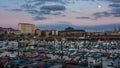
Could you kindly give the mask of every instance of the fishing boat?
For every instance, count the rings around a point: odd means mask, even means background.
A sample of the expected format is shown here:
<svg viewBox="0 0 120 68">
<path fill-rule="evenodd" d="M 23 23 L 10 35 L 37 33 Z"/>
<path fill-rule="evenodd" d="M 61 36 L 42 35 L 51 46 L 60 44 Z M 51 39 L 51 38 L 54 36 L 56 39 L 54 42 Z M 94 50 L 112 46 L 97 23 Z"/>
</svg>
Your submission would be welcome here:
<svg viewBox="0 0 120 68">
<path fill-rule="evenodd" d="M 75 55 L 77 53 L 77 49 L 69 49 L 69 54 L 71 55 Z"/>
<path fill-rule="evenodd" d="M 79 60 L 78 65 L 86 67 L 88 67 L 88 60 L 84 58 L 83 58 Z"/>
<path fill-rule="evenodd" d="M 92 63 L 91 61 L 91 66 L 94 68 L 102 68 L 102 61 L 99 59 L 93 59 Z"/>
<path fill-rule="evenodd" d="M 119 56 L 118 55 L 117 53 L 110 53 L 110 56 L 109 54 L 108 59 L 115 59 Z"/>
<path fill-rule="evenodd" d="M 106 68 L 115 68 L 112 62 L 108 64 Z"/>
</svg>

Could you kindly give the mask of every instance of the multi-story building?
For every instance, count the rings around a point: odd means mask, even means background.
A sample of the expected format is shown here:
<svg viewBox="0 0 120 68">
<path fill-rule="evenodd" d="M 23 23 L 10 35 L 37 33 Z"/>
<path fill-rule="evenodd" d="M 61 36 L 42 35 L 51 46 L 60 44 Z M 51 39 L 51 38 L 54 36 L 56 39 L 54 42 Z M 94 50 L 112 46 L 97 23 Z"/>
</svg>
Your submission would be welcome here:
<svg viewBox="0 0 120 68">
<path fill-rule="evenodd" d="M 5 33 L 5 32 L 1 26 L 0 29 L 0 35 Z"/>
<path fill-rule="evenodd" d="M 12 34 L 19 35 L 21 34 L 20 30 L 12 30 L 10 33 Z"/>
<path fill-rule="evenodd" d="M 0 34 L 11 35 L 11 34 L 20 35 L 20 31 L 18 30 L 16 30 L 12 28 L 4 28 L 0 27 Z"/>
<path fill-rule="evenodd" d="M 41 36 L 46 36 L 47 37 L 54 36 L 58 36 L 58 31 L 56 30 L 41 30 Z M 39 32 L 37 29 L 36 33 Z"/>
<path fill-rule="evenodd" d="M 49 37 L 50 35 L 50 30 L 42 30 L 42 32 L 41 36 Z"/>
<path fill-rule="evenodd" d="M 51 30 L 51 36 L 58 36 L 58 31 L 56 30 Z"/>
<path fill-rule="evenodd" d="M 5 34 L 11 34 L 11 31 L 15 30 L 12 28 L 3 28 L 3 29 L 5 32 Z"/>
<path fill-rule="evenodd" d="M 35 35 L 37 35 L 41 36 L 42 32 L 41 30 L 37 29 L 35 31 Z"/>
<path fill-rule="evenodd" d="M 35 25 L 34 24 L 24 23 L 19 23 L 18 26 L 19 31 L 20 30 L 22 34 L 35 34 Z"/>
</svg>

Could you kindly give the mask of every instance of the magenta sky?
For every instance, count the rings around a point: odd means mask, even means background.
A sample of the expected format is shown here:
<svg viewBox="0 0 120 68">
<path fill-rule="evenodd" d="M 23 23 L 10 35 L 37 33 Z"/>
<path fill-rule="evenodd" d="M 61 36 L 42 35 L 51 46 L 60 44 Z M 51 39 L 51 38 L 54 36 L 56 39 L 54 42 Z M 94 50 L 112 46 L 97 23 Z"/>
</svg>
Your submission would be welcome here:
<svg viewBox="0 0 120 68">
<path fill-rule="evenodd" d="M 87 26 L 98 25 L 109 24 L 120 23 L 120 1 L 118 0 L 0 0 L 0 27 L 10 27 L 17 28 L 18 23 L 31 23 L 37 25 L 43 25 L 60 24 L 60 22 L 68 22 L 68 24 L 70 24 L 80 26 Z"/>
</svg>

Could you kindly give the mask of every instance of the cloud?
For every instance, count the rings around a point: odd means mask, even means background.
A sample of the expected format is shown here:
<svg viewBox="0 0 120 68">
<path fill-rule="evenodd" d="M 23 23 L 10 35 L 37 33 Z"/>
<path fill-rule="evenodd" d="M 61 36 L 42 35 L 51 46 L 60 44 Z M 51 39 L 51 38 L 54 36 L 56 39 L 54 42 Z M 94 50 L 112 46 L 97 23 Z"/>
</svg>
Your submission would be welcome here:
<svg viewBox="0 0 120 68">
<path fill-rule="evenodd" d="M 115 17 L 120 17 L 120 4 L 114 3 L 115 4 L 111 4 L 108 6 L 112 8 L 111 12 L 111 15 Z"/>
<path fill-rule="evenodd" d="M 8 8 L 8 6 L 2 5 L 4 6 L 0 6 L 0 8 Z"/>
<path fill-rule="evenodd" d="M 104 1 L 111 1 L 112 3 L 115 2 L 119 2 L 119 0 L 24 0 L 27 2 L 23 3 L 23 5 L 19 8 L 21 9 L 17 8 L 19 9 L 10 9 L 13 11 L 22 11 L 32 15 L 34 19 L 35 16 L 35 20 L 37 15 L 38 16 L 42 17 L 40 16 L 45 17 L 47 16 L 45 15 L 53 15 L 51 16 L 58 15 L 63 15 L 68 16 L 64 12 L 80 11 L 83 11 L 81 10 L 80 9 L 80 8 L 84 10 L 83 8 L 85 7 L 78 6 L 80 7 L 76 7 L 80 4 L 82 5 L 82 1 L 86 1 L 85 4 L 87 4 L 91 3 L 93 1 L 99 1 L 97 2 Z M 113 8 L 112 9 L 111 11 L 105 11 L 94 13 L 93 16 L 97 19 L 99 18 L 113 16 L 118 17 L 119 15 L 119 11 L 118 9 L 114 9 L 113 7 L 118 8 L 120 5 L 118 4 L 111 4 L 109 8 Z M 76 19 L 91 19 L 91 17 L 86 17 L 82 16 L 84 17 L 76 17 Z M 43 20 L 45 19 L 36 19 L 38 20 Z M 89 6 L 88 5 L 85 6 L 87 7 L 88 6 L 89 9 Z M 75 8 L 73 7 L 76 6 Z M 84 5 L 84 2 L 83 3 Z"/>
<path fill-rule="evenodd" d="M 108 0 L 106 1 L 116 2 L 116 3 L 120 2 L 120 0 Z"/>
<path fill-rule="evenodd" d="M 14 11 L 19 12 L 23 10 L 21 9 L 10 9 L 10 11 Z"/>
<path fill-rule="evenodd" d="M 35 16 L 33 19 L 37 21 L 38 20 L 44 20 L 48 18 L 40 16 Z"/>
<path fill-rule="evenodd" d="M 82 16 L 84 17 L 76 17 L 76 19 L 90 19 L 90 17 L 86 17 Z"/>
<path fill-rule="evenodd" d="M 30 9 L 32 10 L 26 10 L 26 12 L 30 13 L 28 14 L 37 15 L 49 15 L 50 13 L 50 11 L 46 11 L 34 9 Z"/>
<path fill-rule="evenodd" d="M 120 4 L 118 3 L 112 3 L 114 4 L 109 4 L 109 8 L 110 8 L 112 9 L 108 11 L 98 12 L 93 14 L 93 15 L 95 18 L 96 19 L 104 17 L 120 17 Z M 117 0 L 115 0 L 115 1 L 116 1 Z"/>
<path fill-rule="evenodd" d="M 28 12 L 27 13 L 32 15 L 33 16 L 35 17 L 32 19 L 37 20 L 44 20 L 48 18 L 44 18 L 44 15 L 59 15 L 63 13 L 66 9 L 67 8 L 63 5 L 60 5 L 65 1 L 63 0 L 27 0 L 26 3 L 21 6 L 21 7 L 24 12 Z M 53 4 L 48 4 L 51 2 Z"/>
<path fill-rule="evenodd" d="M 27 2 L 37 2 L 35 1 L 39 2 L 37 1 L 42 2 L 60 2 L 62 0 L 27 0 Z"/>
<path fill-rule="evenodd" d="M 120 17 L 120 9 L 115 9 L 110 12 L 106 11 L 102 12 L 98 12 L 93 14 L 95 20 L 96 19 L 104 17 Z"/>
<path fill-rule="evenodd" d="M 26 9 L 32 9 L 36 7 L 34 6 L 29 4 L 25 4 L 21 6 L 21 8 Z"/>
<path fill-rule="evenodd" d="M 43 17 L 45 15 L 60 15 L 62 13 L 60 12 L 64 10 L 60 7 L 62 6 L 58 6 L 56 7 L 52 7 L 54 8 L 49 7 L 51 8 L 46 8 L 42 7 L 42 9 L 31 8 L 29 9 L 24 9 L 24 11 L 32 15 L 33 16 L 33 20 L 44 20 L 49 18 Z M 57 7 L 58 7 L 58 8 L 57 9 Z"/>
<path fill-rule="evenodd" d="M 112 10 L 111 14 L 115 17 L 120 17 L 120 8 L 118 9 L 116 9 Z"/>
<path fill-rule="evenodd" d="M 120 4 L 113 3 L 115 4 L 110 4 L 109 7 L 116 8 L 120 8 Z"/>
<path fill-rule="evenodd" d="M 25 10 L 25 12 L 29 12 L 27 13 L 34 15 L 39 15 L 39 11 L 34 9 L 29 9 L 31 10 Z"/>
<path fill-rule="evenodd" d="M 34 6 L 38 6 L 44 4 L 44 2 L 37 2 L 39 3 L 35 3 Z"/>
<path fill-rule="evenodd" d="M 53 2 L 63 4 L 70 3 L 70 1 L 68 0 L 28 0 L 25 2 L 31 3 L 35 3 L 35 5 L 39 5 L 44 4 L 47 2 Z"/>
<path fill-rule="evenodd" d="M 93 15 L 95 18 L 96 19 L 103 17 L 107 17 L 111 16 L 111 13 L 110 13 L 106 11 L 102 12 L 98 12 L 93 14 Z"/>
<path fill-rule="evenodd" d="M 58 15 L 62 14 L 62 13 L 58 11 L 59 12 L 55 11 L 57 12 L 51 12 L 52 15 Z"/>
<path fill-rule="evenodd" d="M 66 9 L 65 6 L 57 5 L 46 5 L 48 6 L 43 6 L 40 8 L 41 10 L 52 11 L 64 11 Z"/>
</svg>

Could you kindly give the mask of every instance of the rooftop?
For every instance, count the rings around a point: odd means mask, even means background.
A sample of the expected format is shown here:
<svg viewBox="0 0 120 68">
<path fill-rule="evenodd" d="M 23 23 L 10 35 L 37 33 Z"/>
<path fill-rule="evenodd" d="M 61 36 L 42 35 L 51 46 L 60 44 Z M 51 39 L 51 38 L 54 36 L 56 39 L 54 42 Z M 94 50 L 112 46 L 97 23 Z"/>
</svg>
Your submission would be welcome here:
<svg viewBox="0 0 120 68">
<path fill-rule="evenodd" d="M 22 24 L 29 25 L 33 25 L 35 24 L 25 23 L 20 23 L 17 25 Z"/>
</svg>

